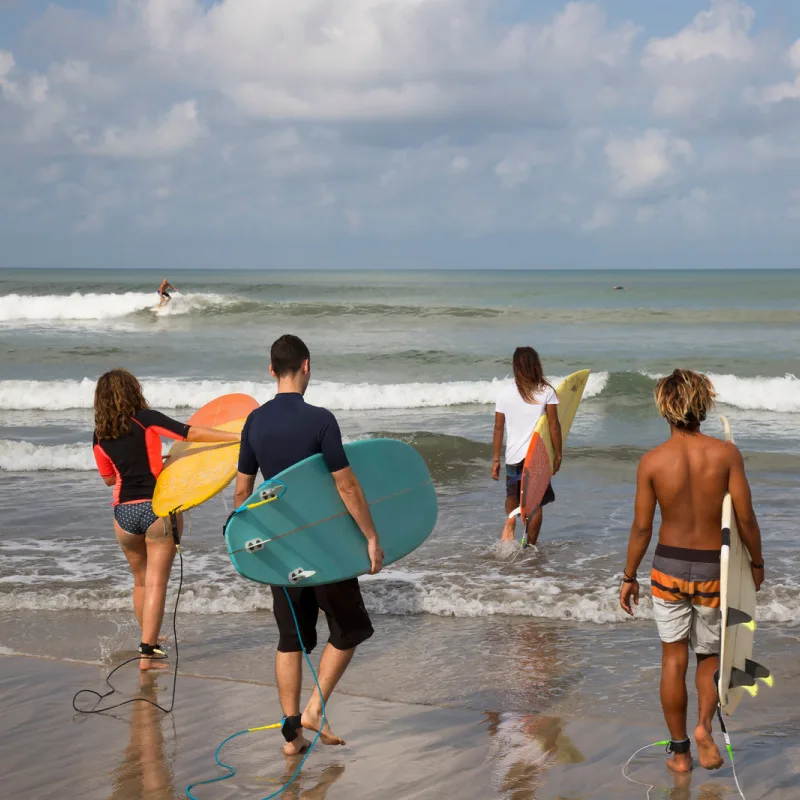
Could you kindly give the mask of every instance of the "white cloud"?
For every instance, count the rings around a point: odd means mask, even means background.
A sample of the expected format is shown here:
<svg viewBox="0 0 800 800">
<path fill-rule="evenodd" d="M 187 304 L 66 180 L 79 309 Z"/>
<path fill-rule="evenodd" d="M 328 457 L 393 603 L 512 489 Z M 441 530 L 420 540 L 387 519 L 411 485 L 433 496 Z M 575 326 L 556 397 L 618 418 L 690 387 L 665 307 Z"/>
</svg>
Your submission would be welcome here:
<svg viewBox="0 0 800 800">
<path fill-rule="evenodd" d="M 120 232 L 138 226 L 138 240 L 156 237 L 163 222 L 193 227 L 199 237 L 275 232 L 288 239 L 312 228 L 318 236 L 363 231 L 365 242 L 385 234 L 411 241 L 415 232 L 476 236 L 515 230 L 565 233 L 606 230 L 635 236 L 638 222 L 681 234 L 720 218 L 723 197 L 729 218 L 770 184 L 764 172 L 800 182 L 800 105 L 800 44 L 754 23 L 754 10 L 743 2 L 717 0 L 654 38 L 645 6 L 630 6 L 632 21 L 622 21 L 610 1 L 515 5 L 520 13 L 511 18 L 504 0 L 220 0 L 120 0 L 102 12 L 53 6 L 0 53 L 0 236 L 6 209 L 36 225 L 60 219 L 63 230 Z"/>
<path fill-rule="evenodd" d="M 36 180 L 38 183 L 47 184 L 53 183 L 59 180 L 64 175 L 64 168 L 62 164 L 56 163 L 52 163 L 41 167 L 36 170 Z"/>
<path fill-rule="evenodd" d="M 618 215 L 617 209 L 612 205 L 606 202 L 601 202 L 594 210 L 591 216 L 582 223 L 582 229 L 586 231 L 595 231 L 610 227 L 616 222 Z"/>
<path fill-rule="evenodd" d="M 136 128 L 126 129 L 116 126 L 110 126 L 105 128 L 98 141 L 93 142 L 87 133 L 78 140 L 85 152 L 93 155 L 117 158 L 157 158 L 171 156 L 193 146 L 202 135 L 203 129 L 198 119 L 197 104 L 193 99 L 185 102 L 173 105 L 169 112 L 157 122 L 142 120 Z"/>
<path fill-rule="evenodd" d="M 614 176 L 614 192 L 621 196 L 635 195 L 640 194 L 658 185 L 674 174 L 678 164 L 692 161 L 694 154 L 692 146 L 687 140 L 670 136 L 665 130 L 649 129 L 642 136 L 631 139 L 613 138 L 605 145 L 605 152 Z"/>
<path fill-rule="evenodd" d="M 800 38 L 793 43 L 788 53 L 788 58 L 791 65 L 800 72 Z"/>
<path fill-rule="evenodd" d="M 712 0 L 710 9 L 697 14 L 691 23 L 674 36 L 650 39 L 645 49 L 644 64 L 692 63 L 708 57 L 731 61 L 747 61 L 755 56 L 755 48 L 749 36 L 755 17 L 755 10 L 739 0 Z"/>
<path fill-rule="evenodd" d="M 527 182 L 530 176 L 531 169 L 531 165 L 525 161 L 512 158 L 505 158 L 496 165 L 494 169 L 494 173 L 499 179 L 504 187 L 510 189 L 521 185 Z"/>
<path fill-rule="evenodd" d="M 800 76 L 793 82 L 782 82 L 772 86 L 766 87 L 763 93 L 763 98 L 765 102 L 770 104 L 779 103 L 785 100 L 793 100 L 800 99 Z"/>
<path fill-rule="evenodd" d="M 453 158 L 450 163 L 450 168 L 453 173 L 460 174 L 467 172 L 471 168 L 471 163 L 470 159 L 463 155 L 458 155 Z"/>
</svg>

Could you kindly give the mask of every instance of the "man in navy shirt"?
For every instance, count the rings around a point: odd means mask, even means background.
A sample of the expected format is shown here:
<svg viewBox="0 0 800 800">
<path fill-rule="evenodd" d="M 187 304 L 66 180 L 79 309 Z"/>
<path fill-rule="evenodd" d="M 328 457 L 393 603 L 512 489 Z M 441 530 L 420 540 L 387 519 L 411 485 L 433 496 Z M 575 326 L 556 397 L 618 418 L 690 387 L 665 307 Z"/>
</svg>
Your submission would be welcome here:
<svg viewBox="0 0 800 800">
<path fill-rule="evenodd" d="M 384 556 L 366 500 L 358 480 L 349 465 L 336 419 L 330 411 L 307 404 L 303 397 L 310 379 L 310 352 L 300 338 L 285 334 L 272 344 L 270 372 L 278 381 L 277 396 L 249 415 L 242 432 L 235 500 L 237 508 L 252 494 L 258 470 L 266 481 L 296 463 L 321 452 L 344 504 L 364 535 L 371 564 L 370 575 L 380 571 Z M 320 608 L 325 613 L 330 631 L 329 640 L 320 662 L 318 679 L 326 703 L 353 656 L 356 646 L 373 635 L 373 628 L 361 596 L 358 580 L 354 579 L 316 587 L 295 587 L 288 590 L 306 650 L 310 652 L 317 643 L 316 624 Z M 302 729 L 318 731 L 322 717 L 322 704 L 316 688 L 301 716 L 302 649 L 287 598 L 282 587 L 272 587 L 273 609 L 279 632 L 276 672 L 279 696 L 284 715 L 284 752 L 291 755 L 301 752 L 309 743 L 302 734 Z M 344 740 L 334 735 L 326 721 L 319 736 L 323 743 L 332 745 L 345 744 Z"/>
</svg>

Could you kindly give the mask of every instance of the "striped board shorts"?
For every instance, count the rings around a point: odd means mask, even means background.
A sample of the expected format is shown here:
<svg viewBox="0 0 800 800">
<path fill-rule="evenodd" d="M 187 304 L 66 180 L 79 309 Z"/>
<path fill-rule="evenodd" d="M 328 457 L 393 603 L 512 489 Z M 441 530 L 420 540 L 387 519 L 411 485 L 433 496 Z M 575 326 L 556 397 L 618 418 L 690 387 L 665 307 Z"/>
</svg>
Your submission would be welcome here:
<svg viewBox="0 0 800 800">
<path fill-rule="evenodd" d="M 668 643 L 687 640 L 698 655 L 719 654 L 721 629 L 720 590 L 720 551 L 686 549 L 659 544 L 656 549 L 651 576 L 654 615 L 662 642 Z"/>
</svg>

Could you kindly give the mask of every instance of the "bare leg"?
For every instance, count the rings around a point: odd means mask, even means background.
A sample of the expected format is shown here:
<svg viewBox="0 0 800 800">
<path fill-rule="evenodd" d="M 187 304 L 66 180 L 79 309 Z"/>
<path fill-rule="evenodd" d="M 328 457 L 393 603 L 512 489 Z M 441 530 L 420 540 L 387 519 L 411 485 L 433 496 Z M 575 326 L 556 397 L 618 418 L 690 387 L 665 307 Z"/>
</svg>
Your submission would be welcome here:
<svg viewBox="0 0 800 800">
<path fill-rule="evenodd" d="M 280 702 L 283 714 L 289 717 L 300 714 L 300 697 L 301 689 L 303 652 L 291 652 L 287 653 L 278 651 L 276 655 L 275 670 Z M 298 736 L 294 741 L 285 743 L 283 750 L 286 755 L 296 755 L 309 746 L 309 742 L 303 736 L 301 731 L 298 731 Z"/>
<path fill-rule="evenodd" d="M 147 561 L 147 551 L 143 536 L 131 534 L 124 531 L 115 520 L 114 529 L 117 540 L 130 566 L 134 581 L 133 596 L 133 601 L 135 616 L 141 630 L 143 623 L 143 612 L 145 592 L 145 581 Z"/>
<path fill-rule="evenodd" d="M 662 656 L 661 699 L 664 716 L 673 741 L 681 741 L 687 739 L 686 721 L 688 700 L 686 686 L 686 674 L 688 666 L 688 639 L 675 642 L 662 644 Z M 690 753 L 674 754 L 667 761 L 667 766 L 675 772 L 689 772 L 692 768 L 692 758 Z"/>
<path fill-rule="evenodd" d="M 543 519 L 543 513 L 542 508 L 540 505 L 534 514 L 531 518 L 528 527 L 527 544 L 530 546 L 536 545 L 541 530 Z"/>
<path fill-rule="evenodd" d="M 148 644 L 157 644 L 164 614 L 167 587 L 175 554 L 175 544 L 171 534 L 165 531 L 165 520 L 159 519 L 151 525 L 144 537 L 147 549 L 147 563 L 143 612 L 142 641 Z M 147 659 L 141 659 L 140 668 L 144 670 L 155 667 L 154 663 Z M 178 516 L 179 536 L 182 529 L 182 518 Z"/>
<path fill-rule="evenodd" d="M 516 517 L 509 519 L 508 515 L 518 507 L 519 503 L 514 497 L 506 497 L 505 504 L 506 518 L 504 528 L 501 537 L 501 541 L 514 541 L 515 533 Z"/>
<path fill-rule="evenodd" d="M 700 765 L 709 770 L 719 769 L 723 765 L 723 760 L 712 734 L 712 726 L 713 718 L 718 702 L 717 692 L 714 682 L 714 673 L 718 667 L 719 659 L 718 655 L 703 655 L 697 654 L 696 686 L 698 695 L 698 724 L 695 730 L 695 738 L 698 748 Z"/>
<path fill-rule="evenodd" d="M 326 705 L 332 692 L 352 659 L 355 649 L 338 650 L 329 643 L 326 647 L 320 663 L 318 679 Z M 318 691 L 316 687 L 302 715 L 302 726 L 308 730 L 319 731 L 322 719 L 322 705 Z M 344 745 L 345 741 L 334 734 L 326 720 L 325 724 L 322 728 L 320 738 L 323 743 L 329 745 Z"/>
</svg>

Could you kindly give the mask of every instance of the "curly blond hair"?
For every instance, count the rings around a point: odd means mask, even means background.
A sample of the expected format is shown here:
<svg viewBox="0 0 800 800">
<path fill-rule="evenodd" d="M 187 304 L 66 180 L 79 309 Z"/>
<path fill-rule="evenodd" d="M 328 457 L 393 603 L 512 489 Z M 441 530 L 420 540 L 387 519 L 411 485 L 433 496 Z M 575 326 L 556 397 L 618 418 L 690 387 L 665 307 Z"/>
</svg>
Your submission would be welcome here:
<svg viewBox="0 0 800 800">
<path fill-rule="evenodd" d="M 714 407 L 716 394 L 712 382 L 705 374 L 683 369 L 676 369 L 669 375 L 658 380 L 655 389 L 655 401 L 660 413 L 670 424 L 682 429 L 697 429 L 706 418 L 709 411 Z"/>
<path fill-rule="evenodd" d="M 116 439 L 127 434 L 130 429 L 130 418 L 139 411 L 149 406 L 144 397 L 141 385 L 135 376 L 125 369 L 113 369 L 102 375 L 97 382 L 94 401 L 95 423 L 95 431 L 99 439 Z"/>
</svg>

